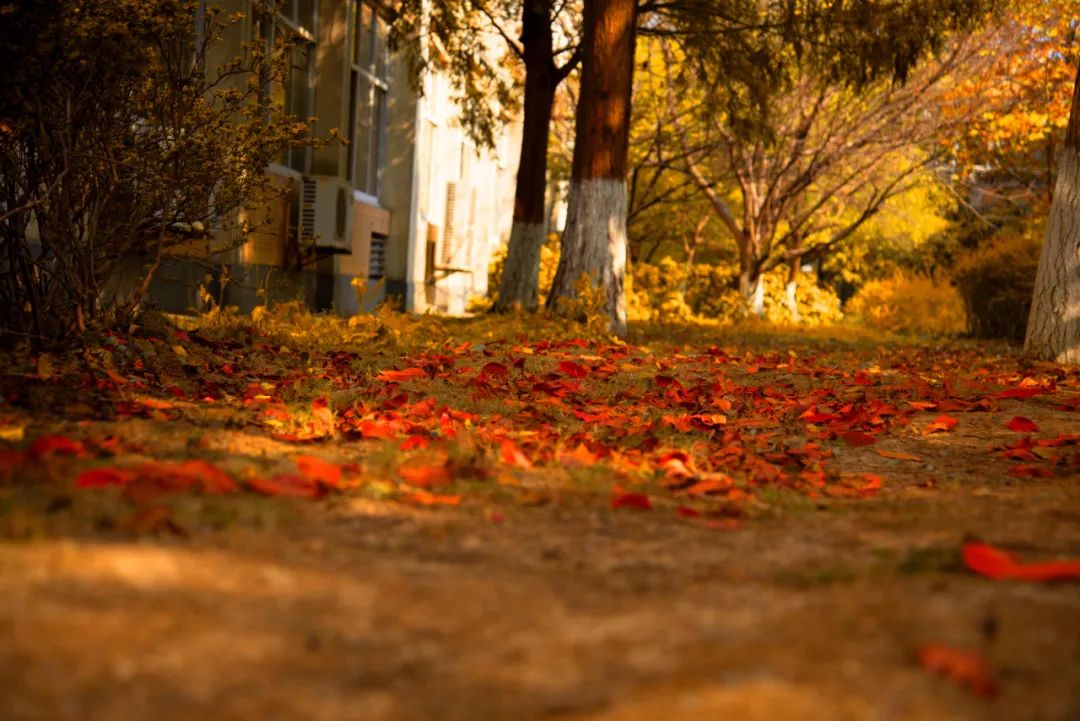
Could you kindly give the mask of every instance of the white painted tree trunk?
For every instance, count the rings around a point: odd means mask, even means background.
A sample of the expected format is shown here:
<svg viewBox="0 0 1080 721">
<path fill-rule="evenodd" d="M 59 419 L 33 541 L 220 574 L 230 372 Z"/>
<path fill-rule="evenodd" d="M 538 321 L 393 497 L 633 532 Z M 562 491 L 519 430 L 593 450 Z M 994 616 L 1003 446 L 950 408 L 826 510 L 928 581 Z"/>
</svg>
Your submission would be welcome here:
<svg viewBox="0 0 1080 721">
<path fill-rule="evenodd" d="M 786 285 L 785 289 L 786 293 L 786 303 L 792 322 L 797 323 L 801 322 L 801 316 L 799 311 L 797 293 L 797 281 L 789 281 Z"/>
<path fill-rule="evenodd" d="M 546 239 L 547 229 L 544 223 L 535 223 L 513 222 L 507 256 L 505 260 L 496 309 L 502 311 L 514 309 L 514 305 L 521 310 L 535 310 L 538 305 L 538 283 L 542 247 Z"/>
<path fill-rule="evenodd" d="M 562 241 L 562 256 L 548 301 L 548 307 L 555 307 L 559 298 L 577 298 L 575 283 L 581 275 L 587 273 L 593 286 L 604 289 L 606 297 L 604 310 L 611 319 L 610 331 L 621 336 L 626 334 L 626 301 L 624 289 L 627 254 L 626 220 L 627 216 L 627 195 L 625 182 L 621 179 L 592 178 L 571 181 L 567 221 Z"/>
<path fill-rule="evenodd" d="M 751 313 L 760 318 L 765 317 L 764 300 L 764 284 L 762 275 L 758 275 L 755 280 L 753 288 L 750 295 L 747 300 L 748 306 Z"/>
<path fill-rule="evenodd" d="M 1058 176 L 1046 239 L 1040 259 L 1026 333 L 1025 352 L 1032 357 L 1064 363 L 1080 363 L 1080 148 L 1066 147 L 1060 158 Z"/>
</svg>

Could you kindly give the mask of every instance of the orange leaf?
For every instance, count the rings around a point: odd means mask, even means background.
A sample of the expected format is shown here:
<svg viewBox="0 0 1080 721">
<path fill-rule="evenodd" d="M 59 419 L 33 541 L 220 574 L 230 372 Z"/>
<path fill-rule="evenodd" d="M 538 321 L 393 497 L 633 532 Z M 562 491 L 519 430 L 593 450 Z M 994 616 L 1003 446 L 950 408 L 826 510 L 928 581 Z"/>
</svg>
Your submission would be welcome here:
<svg viewBox="0 0 1080 721">
<path fill-rule="evenodd" d="M 459 505 L 462 497 L 455 495 L 439 495 L 420 490 L 408 493 L 401 497 L 404 499 L 422 505 Z"/>
<path fill-rule="evenodd" d="M 977 651 L 960 649 L 941 643 L 926 644 L 918 650 L 919 663 L 928 672 L 943 676 L 953 682 L 967 687 L 977 694 L 986 697 L 994 697 L 999 690 L 986 661 Z"/>
<path fill-rule="evenodd" d="M 314 498 L 320 496 L 323 492 L 319 485 L 306 478 L 300 476 L 288 474 L 279 474 L 269 478 L 251 478 L 246 481 L 249 488 L 264 495 Z"/>
<path fill-rule="evenodd" d="M 422 487 L 441 486 L 449 485 L 452 479 L 448 468 L 444 462 L 425 466 L 403 466 L 398 469 L 399 475 L 409 484 Z"/>
<path fill-rule="evenodd" d="M 427 373 L 424 369 L 414 367 L 402 370 L 381 370 L 377 377 L 380 380 L 391 382 L 397 382 L 426 377 Z"/>
<path fill-rule="evenodd" d="M 1039 430 L 1037 425 L 1031 420 L 1025 417 L 1015 416 L 1005 425 L 1009 430 L 1020 433 L 1033 433 Z"/>
<path fill-rule="evenodd" d="M 298 455 L 294 459 L 301 476 L 311 481 L 334 487 L 338 486 L 342 477 L 342 468 L 338 465 L 310 455 Z"/>
<path fill-rule="evenodd" d="M 940 431 L 950 431 L 958 424 L 958 420 L 946 414 L 941 414 L 930 424 L 924 429 L 924 433 L 932 433 Z"/>
<path fill-rule="evenodd" d="M 653 506 L 647 495 L 640 493 L 627 492 L 629 493 L 619 493 L 614 496 L 611 501 L 611 506 L 613 509 L 624 508 L 630 508 L 640 510 L 652 510 Z"/>
<path fill-rule="evenodd" d="M 1080 579 L 1080 560 L 1060 561 L 1051 561 L 1025 564 L 1017 561 L 1013 555 L 983 542 L 971 541 L 963 545 L 962 554 L 965 565 L 976 573 L 997 580 L 1018 580 L 1039 582 Z"/>
<path fill-rule="evenodd" d="M 504 464 L 513 466 L 524 469 L 532 469 L 532 464 L 529 460 L 513 441 L 505 438 L 501 443 L 501 459 Z"/>
</svg>

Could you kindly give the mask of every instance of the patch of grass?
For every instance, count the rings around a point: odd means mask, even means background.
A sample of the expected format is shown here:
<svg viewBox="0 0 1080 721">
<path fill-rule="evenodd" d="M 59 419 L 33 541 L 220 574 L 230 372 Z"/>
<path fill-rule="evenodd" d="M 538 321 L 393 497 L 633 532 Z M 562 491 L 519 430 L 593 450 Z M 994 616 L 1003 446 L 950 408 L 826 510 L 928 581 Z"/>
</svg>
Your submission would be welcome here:
<svg viewBox="0 0 1080 721">
<path fill-rule="evenodd" d="M 860 575 L 855 569 L 843 566 L 824 566 L 810 569 L 793 569 L 780 572 L 774 578 L 779 583 L 801 589 L 822 586 L 851 583 L 859 579 Z"/>
</svg>

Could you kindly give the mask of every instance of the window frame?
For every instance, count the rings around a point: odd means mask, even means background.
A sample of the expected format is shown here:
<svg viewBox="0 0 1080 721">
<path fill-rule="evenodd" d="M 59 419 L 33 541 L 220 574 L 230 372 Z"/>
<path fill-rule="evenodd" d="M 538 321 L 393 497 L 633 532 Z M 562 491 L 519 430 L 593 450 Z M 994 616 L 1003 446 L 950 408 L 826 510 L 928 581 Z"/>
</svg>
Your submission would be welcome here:
<svg viewBox="0 0 1080 721">
<path fill-rule="evenodd" d="M 347 49 L 349 72 L 349 138 L 351 146 L 347 163 L 346 177 L 353 186 L 358 197 L 377 200 L 381 192 L 387 157 L 388 114 L 390 83 L 390 57 L 387 39 L 388 27 L 376 4 L 362 0 L 350 0 L 350 45 Z M 370 58 L 358 58 L 365 34 L 369 38 Z M 359 137 L 359 128 L 366 118 L 366 137 Z M 370 14 L 370 22 L 363 22 L 365 8 Z M 361 92 L 361 85 L 367 87 L 366 99 Z M 359 155 L 363 147 L 363 164 Z"/>
</svg>

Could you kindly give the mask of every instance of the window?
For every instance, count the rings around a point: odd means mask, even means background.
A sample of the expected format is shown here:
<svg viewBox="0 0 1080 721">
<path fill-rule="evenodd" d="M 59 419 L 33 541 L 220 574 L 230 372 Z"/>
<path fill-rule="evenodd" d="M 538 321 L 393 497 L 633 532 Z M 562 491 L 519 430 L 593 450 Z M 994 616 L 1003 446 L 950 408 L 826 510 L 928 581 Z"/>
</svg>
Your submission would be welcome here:
<svg viewBox="0 0 1080 721">
<path fill-rule="evenodd" d="M 351 70 L 350 74 L 349 136 L 351 152 L 346 175 L 355 188 L 371 196 L 378 197 L 382 177 L 386 162 L 386 144 L 388 73 L 387 24 L 371 6 L 358 0 L 352 0 L 351 7 L 352 19 L 350 35 Z"/>
<path fill-rule="evenodd" d="M 264 82 L 264 92 L 287 113 L 302 119 L 310 117 L 314 111 L 313 63 L 315 42 L 316 0 L 285 0 L 275 13 L 258 15 L 257 20 L 257 30 L 269 52 L 276 44 L 287 43 L 291 45 L 285 77 L 279 83 Z M 299 172 L 306 172 L 308 164 L 308 148 L 290 148 L 281 160 L 283 165 Z"/>
</svg>

